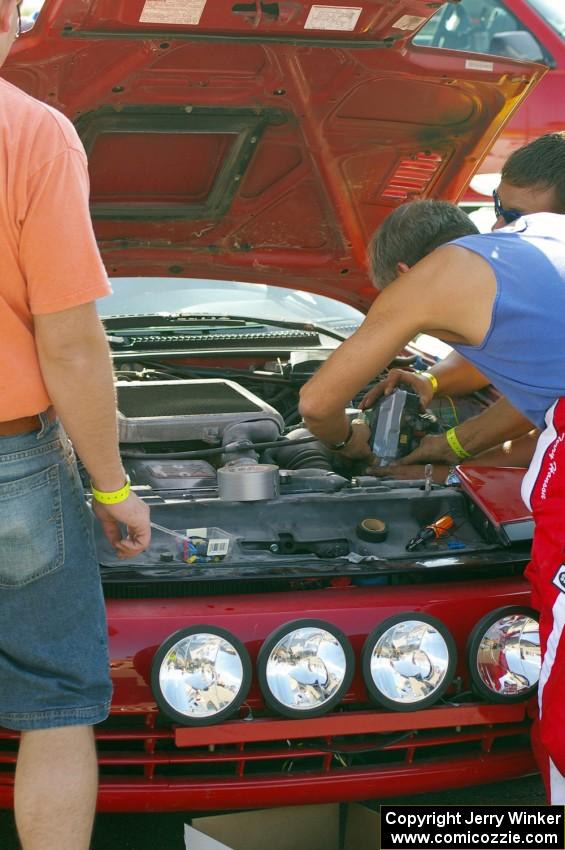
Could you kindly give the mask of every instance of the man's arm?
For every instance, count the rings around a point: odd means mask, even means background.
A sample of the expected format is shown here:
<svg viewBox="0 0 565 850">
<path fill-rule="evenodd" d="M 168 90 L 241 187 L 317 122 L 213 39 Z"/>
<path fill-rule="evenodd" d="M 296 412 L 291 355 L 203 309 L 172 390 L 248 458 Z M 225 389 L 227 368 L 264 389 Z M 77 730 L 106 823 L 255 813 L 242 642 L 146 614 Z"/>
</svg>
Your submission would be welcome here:
<svg viewBox="0 0 565 850">
<path fill-rule="evenodd" d="M 506 398 L 502 397 L 478 415 L 470 418 L 457 426 L 456 435 L 462 447 L 474 458 L 481 453 L 507 441 L 520 437 L 528 433 L 534 426 L 526 417 L 514 408 Z M 434 462 L 456 463 L 461 461 L 453 452 L 444 435 L 428 435 L 414 451 L 397 462 L 406 465 Z M 510 465 L 507 461 L 504 465 Z"/>
<path fill-rule="evenodd" d="M 521 436 L 529 432 L 534 427 L 533 423 L 513 406 L 505 397 L 501 397 L 484 411 L 457 426 L 457 436 L 463 447 L 472 455 L 476 455 L 501 443 Z"/>
<path fill-rule="evenodd" d="M 527 468 L 530 464 L 539 438 L 539 431 L 535 429 L 522 436 L 504 443 L 457 464 L 463 467 L 488 466 Z M 404 458 L 384 467 L 373 465 L 368 467 L 367 473 L 380 478 L 392 478 L 402 480 L 416 480 L 425 478 L 426 465 L 412 461 L 407 465 Z M 449 469 L 453 467 L 453 462 L 447 463 L 441 460 L 432 464 L 432 478 L 437 483 L 444 483 L 446 479 Z"/>
<path fill-rule="evenodd" d="M 465 395 L 481 389 L 489 385 L 491 381 L 465 358 L 456 351 L 452 351 L 445 359 L 435 364 L 428 371 L 435 376 L 438 382 L 438 395 Z"/>
<path fill-rule="evenodd" d="M 527 468 L 530 464 L 535 451 L 540 433 L 536 428 L 521 436 L 514 438 L 481 453 L 475 457 L 465 461 L 460 465 L 481 466 L 523 467 Z"/>
<path fill-rule="evenodd" d="M 450 246 L 435 251 L 385 289 L 375 301 L 361 327 L 333 353 L 301 391 L 300 411 L 308 428 L 325 443 L 338 443 L 345 439 L 348 429 L 344 408 L 354 395 L 368 383 L 372 376 L 382 370 L 418 331 L 424 331 L 447 341 L 456 341 L 473 345 L 481 343 L 489 328 L 497 283 L 488 263 L 476 254 L 457 247 Z"/>
<path fill-rule="evenodd" d="M 97 489 L 104 491 L 115 491 L 124 486 L 125 474 L 119 454 L 114 386 L 112 368 L 104 330 L 97 315 L 94 302 L 59 312 L 34 316 L 36 342 L 41 369 L 49 395 L 66 431 Z M 107 536 L 123 557 L 142 551 L 148 545 L 150 534 L 148 507 L 132 493 L 126 501 L 110 506 L 93 503 L 93 508 L 101 521 Z M 128 525 L 128 537 L 122 540 L 118 523 Z"/>
<path fill-rule="evenodd" d="M 435 392 L 431 381 L 421 373 L 402 369 L 391 369 L 387 376 L 375 386 L 365 395 L 360 404 L 363 409 L 371 408 L 382 394 L 389 395 L 399 383 L 405 383 L 410 385 L 414 391 L 418 393 L 422 407 L 427 408 L 434 395 L 440 396 L 449 395 L 465 395 L 488 386 L 490 382 L 484 375 L 456 351 L 452 351 L 446 358 L 428 369 L 427 373 L 435 376 L 437 380 L 437 392 Z"/>
</svg>

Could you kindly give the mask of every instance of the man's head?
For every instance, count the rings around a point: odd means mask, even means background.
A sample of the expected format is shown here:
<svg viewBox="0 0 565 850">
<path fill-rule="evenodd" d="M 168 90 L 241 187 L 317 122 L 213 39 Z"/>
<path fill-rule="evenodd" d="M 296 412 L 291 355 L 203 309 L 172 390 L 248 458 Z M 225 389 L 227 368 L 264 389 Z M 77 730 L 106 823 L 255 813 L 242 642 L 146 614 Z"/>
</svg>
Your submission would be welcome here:
<svg viewBox="0 0 565 850">
<path fill-rule="evenodd" d="M 0 66 L 3 64 L 15 40 L 19 36 L 20 20 L 19 8 L 22 0 L 0 0 Z"/>
<path fill-rule="evenodd" d="M 448 202 L 435 200 L 424 200 L 405 204 L 395 209 L 385 220 L 375 234 L 369 246 L 369 261 L 372 280 L 378 288 L 383 288 L 393 281 L 401 273 L 415 264 L 441 245 L 458 238 L 480 232 L 467 215 L 456 205 Z"/>
<path fill-rule="evenodd" d="M 501 211 L 494 228 L 504 227 L 513 218 L 512 213 L 529 214 L 544 212 L 565 214 L 565 131 L 546 134 L 517 150 L 510 156 L 502 168 L 500 184 L 497 191 Z"/>
</svg>

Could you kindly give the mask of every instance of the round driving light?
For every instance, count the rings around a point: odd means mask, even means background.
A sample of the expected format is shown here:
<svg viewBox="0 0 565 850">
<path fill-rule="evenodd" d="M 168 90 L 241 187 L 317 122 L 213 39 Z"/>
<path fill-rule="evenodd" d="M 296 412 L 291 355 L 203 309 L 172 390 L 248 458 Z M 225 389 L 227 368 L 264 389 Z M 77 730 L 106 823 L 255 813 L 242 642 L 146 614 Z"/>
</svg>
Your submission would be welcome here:
<svg viewBox="0 0 565 850">
<path fill-rule="evenodd" d="M 517 702 L 528 698 L 535 690 L 539 679 L 541 667 L 541 656 L 537 616 L 533 610 L 526 607 L 508 606 L 490 613 L 479 621 L 471 634 L 468 646 L 468 661 L 471 677 L 475 690 L 481 695 L 495 702 Z"/>
<path fill-rule="evenodd" d="M 336 627 L 323 621 L 312 619 L 292 621 L 279 628 L 268 637 L 259 652 L 257 667 L 260 686 L 266 702 L 274 711 L 289 717 L 311 717 L 326 713 L 339 701 L 350 685 L 354 670 L 354 658 L 353 651 L 345 635 Z"/>
<path fill-rule="evenodd" d="M 456 649 L 454 641 L 447 629 L 440 621 L 426 614 L 406 613 L 388 618 L 371 633 L 365 643 L 362 655 L 363 674 L 366 686 L 372 699 L 379 704 L 398 711 L 420 710 L 436 702 L 443 694 L 451 683 L 456 663 Z"/>
<path fill-rule="evenodd" d="M 251 682 L 251 664 L 247 651 L 241 642 L 228 632 L 215 626 L 200 625 L 179 630 L 168 638 L 158 649 L 153 659 L 151 679 L 154 696 L 162 711 L 171 718 L 185 725 L 208 725 L 222 721 L 236 712 L 246 698 Z"/>
</svg>

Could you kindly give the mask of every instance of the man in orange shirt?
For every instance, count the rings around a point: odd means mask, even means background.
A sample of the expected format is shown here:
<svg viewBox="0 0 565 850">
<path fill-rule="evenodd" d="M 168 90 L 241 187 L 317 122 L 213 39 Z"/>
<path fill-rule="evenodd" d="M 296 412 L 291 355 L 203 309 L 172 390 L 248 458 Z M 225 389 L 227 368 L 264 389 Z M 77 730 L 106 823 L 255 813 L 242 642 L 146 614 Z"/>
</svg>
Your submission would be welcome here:
<svg viewBox="0 0 565 850">
<path fill-rule="evenodd" d="M 89 187 L 85 154 L 74 128 L 62 115 L 0 79 L 0 725 L 22 732 L 15 779 L 15 814 L 22 850 L 85 850 L 89 846 L 97 792 L 97 766 L 92 725 L 107 718 L 111 698 L 105 614 L 90 514 L 86 505 L 69 437 L 92 479 L 94 512 L 121 558 L 141 552 L 150 542 L 149 508 L 131 492 L 119 455 L 112 367 L 104 332 L 93 302 L 110 291 L 93 234 L 88 205 Z M 0 0 L 0 66 L 19 32 L 19 1 Z M 124 538 L 119 525 L 128 527 Z"/>
</svg>

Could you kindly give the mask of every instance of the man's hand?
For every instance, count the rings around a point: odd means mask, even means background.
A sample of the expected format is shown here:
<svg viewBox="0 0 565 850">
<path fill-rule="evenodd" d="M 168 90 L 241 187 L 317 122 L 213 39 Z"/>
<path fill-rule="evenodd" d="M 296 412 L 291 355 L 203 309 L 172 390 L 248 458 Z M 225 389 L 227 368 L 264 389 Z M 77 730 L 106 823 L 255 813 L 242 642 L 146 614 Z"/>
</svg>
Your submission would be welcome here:
<svg viewBox="0 0 565 850">
<path fill-rule="evenodd" d="M 339 455 L 352 459 L 370 459 L 373 457 L 371 449 L 369 445 L 369 441 L 371 433 L 369 426 L 363 422 L 353 420 L 352 425 L 352 436 L 349 442 L 343 449 L 339 450 Z"/>
<path fill-rule="evenodd" d="M 400 460 L 398 462 L 385 466 L 370 465 L 367 469 L 365 474 L 381 478 L 392 478 L 396 480 L 416 480 L 425 479 L 425 465 L 403 465 Z M 445 481 L 449 472 L 450 466 L 446 464 L 433 464 L 432 471 L 432 478 L 435 483 L 443 484 Z"/>
<path fill-rule="evenodd" d="M 418 447 L 409 454 L 401 458 L 398 458 L 395 463 L 402 466 L 415 464 L 436 463 L 441 463 L 452 465 L 462 461 L 452 450 L 447 442 L 445 435 L 427 435 L 421 441 Z"/>
<path fill-rule="evenodd" d="M 396 368 L 390 370 L 386 378 L 381 381 L 370 390 L 360 402 L 360 407 L 363 409 L 371 408 L 379 397 L 383 395 L 389 396 L 399 383 L 404 383 L 410 385 L 419 396 L 421 407 L 425 410 L 433 398 L 434 392 L 433 385 L 429 379 L 416 372 Z"/>
<path fill-rule="evenodd" d="M 148 505 L 144 502 L 134 493 L 130 492 L 128 498 L 122 502 L 114 505 L 101 504 L 94 499 L 92 501 L 92 508 L 95 515 L 101 523 L 105 536 L 116 550 L 120 559 L 131 557 L 140 553 L 148 547 L 151 538 L 150 521 L 150 513 Z M 120 524 L 127 526 L 127 537 L 122 537 Z"/>
</svg>

